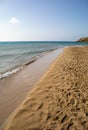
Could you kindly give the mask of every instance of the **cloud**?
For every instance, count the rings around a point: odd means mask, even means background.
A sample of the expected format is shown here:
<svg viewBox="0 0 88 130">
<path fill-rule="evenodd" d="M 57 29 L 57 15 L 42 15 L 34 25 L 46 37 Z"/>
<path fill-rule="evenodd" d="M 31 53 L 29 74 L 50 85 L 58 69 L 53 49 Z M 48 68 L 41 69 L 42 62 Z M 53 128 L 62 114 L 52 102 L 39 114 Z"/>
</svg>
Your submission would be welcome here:
<svg viewBox="0 0 88 130">
<path fill-rule="evenodd" d="M 16 17 L 12 17 L 9 22 L 12 24 L 17 24 L 21 22 L 16 18 Z"/>
</svg>

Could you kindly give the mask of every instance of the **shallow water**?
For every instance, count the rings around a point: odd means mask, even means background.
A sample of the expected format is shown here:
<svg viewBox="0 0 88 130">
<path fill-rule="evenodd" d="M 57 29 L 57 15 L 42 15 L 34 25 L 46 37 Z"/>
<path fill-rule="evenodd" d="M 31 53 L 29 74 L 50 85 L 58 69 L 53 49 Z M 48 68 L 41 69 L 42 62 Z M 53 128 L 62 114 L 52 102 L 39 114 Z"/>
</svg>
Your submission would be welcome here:
<svg viewBox="0 0 88 130">
<path fill-rule="evenodd" d="M 60 48 L 64 46 L 73 45 L 85 45 L 83 44 L 87 45 L 88 43 L 84 43 L 70 42 L 52 42 L 54 41 L 48 42 L 40 42 L 36 41 L 38 42 L 0 42 L 0 79 L 2 79 L 4 77 L 8 76 L 10 74 L 14 73 L 20 69 L 20 67 L 21 67 L 28 63 L 32 60 L 34 60 L 41 56 L 41 54 L 42 54 L 53 49 Z M 4 73 L 6 74 L 3 74 Z"/>
<path fill-rule="evenodd" d="M 5 43 L 0 43 L 0 72 L 4 72 L 17 66 L 23 64 L 28 61 L 29 61 L 33 58 L 40 55 L 43 52 L 59 47 L 58 46 L 57 44 L 49 44 L 51 43 L 46 44 L 36 43 L 20 42 L 7 42 Z"/>
</svg>

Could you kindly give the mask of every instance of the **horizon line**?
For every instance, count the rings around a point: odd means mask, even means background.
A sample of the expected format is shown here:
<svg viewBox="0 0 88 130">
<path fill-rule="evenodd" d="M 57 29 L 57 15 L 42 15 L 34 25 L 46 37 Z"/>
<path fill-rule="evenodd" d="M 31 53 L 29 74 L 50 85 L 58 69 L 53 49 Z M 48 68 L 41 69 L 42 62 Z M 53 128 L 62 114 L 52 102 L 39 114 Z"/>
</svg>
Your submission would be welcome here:
<svg viewBox="0 0 88 130">
<path fill-rule="evenodd" d="M 76 42 L 78 41 L 74 41 L 68 40 L 70 41 L 60 40 L 21 40 L 23 41 L 19 40 L 14 41 L 16 40 L 12 41 L 14 40 L 10 41 L 0 41 L 1 42 Z"/>
</svg>

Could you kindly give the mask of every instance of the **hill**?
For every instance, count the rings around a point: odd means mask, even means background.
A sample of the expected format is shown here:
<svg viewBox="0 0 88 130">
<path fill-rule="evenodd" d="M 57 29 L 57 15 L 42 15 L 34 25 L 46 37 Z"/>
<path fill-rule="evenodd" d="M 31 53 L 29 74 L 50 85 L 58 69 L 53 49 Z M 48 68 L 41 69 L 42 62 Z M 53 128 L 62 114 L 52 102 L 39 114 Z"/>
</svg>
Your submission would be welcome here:
<svg viewBox="0 0 88 130">
<path fill-rule="evenodd" d="M 88 42 L 88 37 L 83 37 L 85 38 L 81 38 L 76 42 Z"/>
</svg>

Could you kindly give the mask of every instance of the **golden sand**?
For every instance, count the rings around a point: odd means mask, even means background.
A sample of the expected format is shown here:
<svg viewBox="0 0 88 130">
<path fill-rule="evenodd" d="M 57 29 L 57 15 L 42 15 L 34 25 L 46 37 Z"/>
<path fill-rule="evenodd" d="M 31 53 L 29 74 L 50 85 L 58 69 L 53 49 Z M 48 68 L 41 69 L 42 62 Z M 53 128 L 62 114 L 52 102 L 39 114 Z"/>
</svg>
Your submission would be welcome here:
<svg viewBox="0 0 88 130">
<path fill-rule="evenodd" d="M 43 77 L 40 81 L 31 92 L 28 96 L 24 102 L 11 116 L 2 129 L 3 130 L 88 130 L 88 47 L 70 47 L 64 50 L 64 51 L 56 60 L 51 66 L 48 71 Z"/>
<path fill-rule="evenodd" d="M 0 129 L 2 125 L 5 121 L 11 114 L 22 102 L 28 94 L 33 88 L 35 85 L 40 79 L 48 69 L 51 63 L 55 60 L 58 55 L 58 54 L 63 50 L 59 48 L 53 51 L 50 51 L 50 52 L 43 55 L 38 59 L 36 61 L 29 65 L 24 67 L 25 68 L 12 75 L 8 76 L 8 77 L 1 80 L 0 81 Z M 40 69 L 40 66 L 42 66 L 42 69 Z"/>
</svg>

